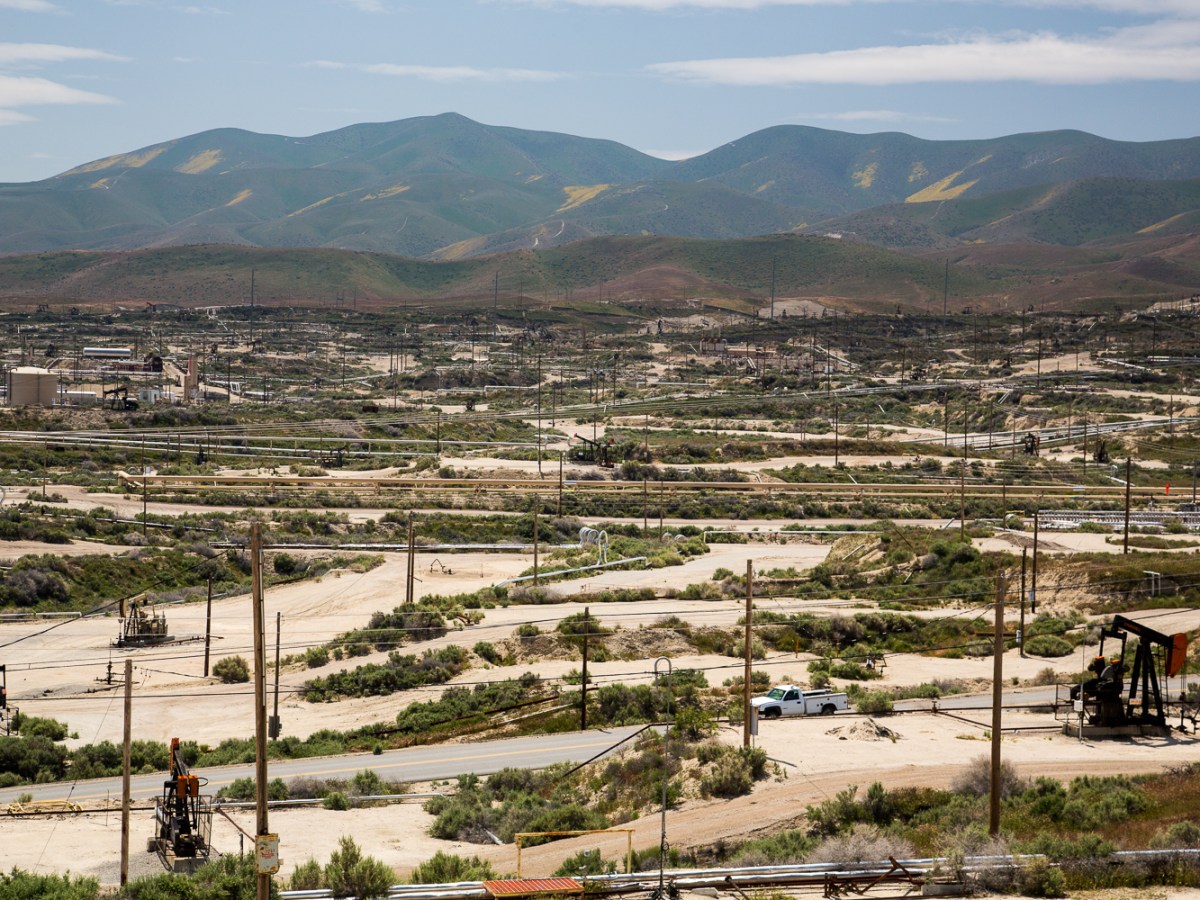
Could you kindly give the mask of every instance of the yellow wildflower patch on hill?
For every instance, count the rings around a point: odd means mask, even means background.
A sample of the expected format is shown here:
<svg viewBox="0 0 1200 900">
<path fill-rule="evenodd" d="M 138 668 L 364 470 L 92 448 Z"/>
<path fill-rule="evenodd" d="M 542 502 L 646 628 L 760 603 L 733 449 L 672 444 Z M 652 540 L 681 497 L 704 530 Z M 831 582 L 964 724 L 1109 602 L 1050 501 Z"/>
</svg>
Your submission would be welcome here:
<svg viewBox="0 0 1200 900">
<path fill-rule="evenodd" d="M 563 190 L 567 197 L 567 202 L 558 208 L 558 212 L 566 211 L 580 206 L 589 201 L 610 188 L 610 184 L 600 184 L 598 185 L 573 185 L 564 186 Z"/>
<path fill-rule="evenodd" d="M 145 165 L 167 150 L 168 145 L 162 145 L 139 153 L 120 154 L 101 159 L 70 170 L 66 174 L 80 174 L 101 171 L 105 169 L 117 167 L 137 168 Z"/>
<path fill-rule="evenodd" d="M 232 207 L 242 202 L 253 195 L 251 189 L 244 189 L 224 205 L 227 207 Z"/>
<path fill-rule="evenodd" d="M 859 170 L 852 173 L 852 178 L 856 187 L 867 189 L 871 187 L 879 168 L 878 163 L 872 163 Z"/>
<path fill-rule="evenodd" d="M 923 180 L 929 176 L 928 170 L 921 160 L 914 162 L 908 177 L 909 183 Z"/>
<path fill-rule="evenodd" d="M 292 217 L 300 215 L 306 212 L 319 207 L 330 202 L 334 199 L 334 196 L 329 196 L 288 214 L 288 217 Z"/>
<path fill-rule="evenodd" d="M 376 193 L 366 195 L 361 198 L 361 201 L 366 201 L 384 199 L 404 192 L 410 190 L 411 186 L 400 184 L 382 190 Z"/>
<path fill-rule="evenodd" d="M 222 161 L 223 157 L 221 151 L 217 149 L 208 149 L 200 152 L 182 164 L 176 167 L 175 171 L 185 174 L 199 174 L 212 168 Z"/>
<path fill-rule="evenodd" d="M 107 185 L 110 180 L 106 177 L 98 180 L 92 183 L 89 187 L 92 189 L 107 189 Z"/>
<path fill-rule="evenodd" d="M 916 203 L 940 201 L 954 199 L 960 196 L 977 183 L 978 179 L 965 182 L 955 186 L 951 186 L 964 172 L 958 171 L 928 186 L 905 199 L 905 203 Z"/>
<path fill-rule="evenodd" d="M 1189 212 L 1184 212 L 1172 216 L 1161 221 L 1145 227 L 1139 230 L 1137 234 L 1149 234 L 1167 227 L 1186 216 L 1192 214 Z"/>
<path fill-rule="evenodd" d="M 447 261 L 455 261 L 465 258 L 486 244 L 486 236 L 471 238 L 442 247 L 433 254 L 436 259 Z"/>
</svg>

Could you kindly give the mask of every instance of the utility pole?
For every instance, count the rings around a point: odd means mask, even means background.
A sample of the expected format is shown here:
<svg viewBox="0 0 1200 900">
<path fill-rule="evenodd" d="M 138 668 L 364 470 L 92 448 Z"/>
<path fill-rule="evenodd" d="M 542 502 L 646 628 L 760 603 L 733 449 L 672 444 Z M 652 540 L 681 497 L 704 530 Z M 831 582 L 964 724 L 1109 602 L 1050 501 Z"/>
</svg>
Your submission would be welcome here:
<svg viewBox="0 0 1200 900">
<path fill-rule="evenodd" d="M 963 456 L 960 469 L 960 541 L 966 542 L 965 525 L 965 478 L 967 466 L 967 423 L 964 415 Z"/>
<path fill-rule="evenodd" d="M 563 482 L 564 451 L 560 451 L 560 458 L 558 486 L 557 509 L 557 515 L 562 516 Z"/>
<path fill-rule="evenodd" d="M 659 516 L 658 539 L 660 544 L 663 540 L 664 536 L 664 515 L 665 501 L 664 484 L 663 479 L 659 478 Z"/>
<path fill-rule="evenodd" d="M 746 570 L 745 625 L 744 632 L 744 674 L 743 697 L 743 747 L 749 748 L 751 742 L 751 683 L 752 643 L 752 608 L 753 586 L 753 562 L 748 560 Z"/>
<path fill-rule="evenodd" d="M 132 699 L 132 659 L 126 658 L 124 669 L 124 713 L 123 736 L 122 778 L 121 831 L 120 885 L 125 886 L 128 881 L 131 795 L 131 721 Z"/>
<path fill-rule="evenodd" d="M 589 652 L 588 639 L 590 627 L 589 608 L 585 607 L 583 619 L 583 638 L 582 663 L 580 730 L 584 732 L 587 728 L 587 696 L 588 674 L 588 656 Z"/>
<path fill-rule="evenodd" d="M 142 484 L 143 515 L 142 518 L 142 532 L 144 538 L 147 534 L 148 503 L 147 488 L 147 470 L 145 452 L 145 435 L 143 432 L 141 441 L 142 445 L 141 450 Z"/>
<path fill-rule="evenodd" d="M 647 507 L 648 497 L 648 486 L 647 479 L 643 478 L 642 504 L 643 520 L 643 537 L 647 536 L 648 532 L 648 511 Z"/>
<path fill-rule="evenodd" d="M 834 407 L 834 462 L 835 468 L 839 465 L 839 405 L 835 400 Z"/>
<path fill-rule="evenodd" d="M 413 601 L 413 580 L 414 558 L 414 525 L 412 512 L 410 512 L 407 531 L 407 553 L 405 599 L 406 604 L 411 604 Z"/>
<path fill-rule="evenodd" d="M 206 625 L 205 638 L 205 644 L 204 667 L 203 673 L 205 678 L 209 677 L 210 667 L 211 629 L 212 587 L 212 576 L 210 575 L 207 581 Z"/>
<path fill-rule="evenodd" d="M 1039 523 L 1040 519 L 1039 510 L 1035 509 L 1034 520 L 1034 538 L 1032 556 L 1031 583 L 1029 596 L 1030 606 L 1030 614 L 1036 616 L 1036 610 L 1038 575 Z"/>
<path fill-rule="evenodd" d="M 1130 501 L 1131 487 L 1131 457 L 1127 457 L 1126 468 L 1124 514 L 1124 531 L 1123 554 L 1129 554 Z"/>
<path fill-rule="evenodd" d="M 993 696 L 991 740 L 989 834 L 993 837 L 999 835 L 1000 825 L 1001 775 L 1001 735 L 1002 711 L 1004 632 L 1004 604 L 1008 578 L 1002 574 L 998 577 L 995 602 Z"/>
<path fill-rule="evenodd" d="M 276 644 L 274 682 L 273 713 L 269 721 L 269 737 L 273 740 L 278 739 L 280 733 L 279 704 L 280 658 L 281 630 L 281 611 L 277 611 L 276 630 Z"/>
<path fill-rule="evenodd" d="M 539 529 L 538 500 L 535 494 L 534 500 L 533 521 L 533 539 L 534 545 L 533 578 L 535 587 L 539 585 L 540 581 L 539 574 Z"/>
<path fill-rule="evenodd" d="M 267 798 L 268 775 L 267 760 L 267 716 L 265 692 L 265 647 L 262 575 L 262 550 L 261 527 L 258 522 L 251 524 L 251 559 L 254 656 L 254 675 L 256 762 L 255 775 L 256 785 L 256 834 L 260 841 L 269 835 Z M 256 877 L 256 900 L 270 900 L 270 874 L 258 873 Z"/>
<path fill-rule="evenodd" d="M 1024 658 L 1026 654 L 1024 649 L 1025 639 L 1025 615 L 1026 593 L 1026 580 L 1028 548 L 1022 548 L 1021 577 L 1020 600 L 1020 609 L 1019 632 L 1018 643 L 1020 656 Z"/>
</svg>

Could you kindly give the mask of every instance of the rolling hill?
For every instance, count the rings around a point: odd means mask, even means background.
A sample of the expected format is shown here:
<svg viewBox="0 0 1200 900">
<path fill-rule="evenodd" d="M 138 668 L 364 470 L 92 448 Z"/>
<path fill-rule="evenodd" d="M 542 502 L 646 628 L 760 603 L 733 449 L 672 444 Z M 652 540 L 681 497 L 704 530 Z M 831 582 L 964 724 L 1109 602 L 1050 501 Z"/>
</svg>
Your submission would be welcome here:
<svg viewBox="0 0 1200 900">
<path fill-rule="evenodd" d="M 253 271 L 258 302 L 273 305 L 330 305 L 335 297 L 355 297 L 364 309 L 413 303 L 469 313 L 491 303 L 498 286 L 502 308 L 527 310 L 601 308 L 601 301 L 635 307 L 645 303 L 688 305 L 700 298 L 733 302 L 746 312 L 766 303 L 774 267 L 777 297 L 814 299 L 827 306 L 880 312 L 940 310 L 946 254 L 906 254 L 848 240 L 792 235 L 730 240 L 631 236 L 596 237 L 561 246 L 452 261 L 430 261 L 385 254 L 325 249 L 269 249 L 232 245 L 185 246 L 125 251 L 64 251 L 0 257 L 0 300 L 9 311 L 40 303 L 109 306 L 139 301 L 193 306 L 247 303 Z M 1074 307 L 1127 305 L 1200 292 L 1200 237 L 1155 234 L 1103 249 L 1031 245 L 972 244 L 954 251 L 950 278 L 952 305 L 1016 309 L 1032 303 Z"/>
<path fill-rule="evenodd" d="M 907 249 L 948 247 L 974 240 L 1082 241 L 1115 237 L 1114 222 L 1181 233 L 1195 228 L 1194 181 L 1200 178 L 1200 138 L 1146 143 L 1116 142 L 1072 130 L 1018 135 L 978 141 L 928 141 L 897 133 L 857 135 L 800 126 L 770 127 L 686 161 L 667 162 L 610 141 L 484 125 L 451 113 L 384 123 L 363 124 L 302 138 L 223 129 L 192 135 L 82 165 L 42 182 L 0 185 L 0 253 L 130 249 L 210 244 L 355 250 L 431 259 L 467 259 L 496 252 L 543 249 L 597 236 L 638 235 L 726 239 L 773 233 L 852 231 L 861 238 Z M 1128 212 L 1115 218 L 1104 212 L 1114 192 L 1126 191 Z"/>
</svg>

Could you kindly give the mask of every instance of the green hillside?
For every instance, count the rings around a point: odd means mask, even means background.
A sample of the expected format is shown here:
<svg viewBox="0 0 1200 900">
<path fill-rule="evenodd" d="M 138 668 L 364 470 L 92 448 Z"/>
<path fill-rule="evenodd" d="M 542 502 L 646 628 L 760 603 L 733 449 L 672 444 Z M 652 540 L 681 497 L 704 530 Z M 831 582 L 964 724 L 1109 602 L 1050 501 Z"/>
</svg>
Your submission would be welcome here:
<svg viewBox="0 0 1200 900">
<path fill-rule="evenodd" d="M 617 299 L 624 297 L 676 299 L 664 280 L 664 273 L 678 273 L 705 295 L 716 297 L 763 297 L 769 293 L 770 270 L 774 261 L 778 293 L 836 295 L 861 300 L 881 296 L 916 304 L 941 293 L 942 265 L 861 244 L 811 237 L 778 237 L 725 241 L 671 238 L 601 237 L 540 251 L 526 251 L 461 261 L 432 262 L 390 255 L 333 250 L 260 249 L 241 246 L 199 246 L 107 253 L 70 252 L 0 257 L 0 296 L 11 302 L 39 296 L 84 302 L 148 301 L 193 305 L 241 303 L 248 297 L 250 271 L 254 270 L 257 299 L 263 303 L 328 303 L 331 297 L 355 295 L 365 304 L 436 300 L 451 301 L 491 296 L 497 272 L 505 298 L 563 296 L 586 290 Z M 961 290 L 978 293 L 990 287 L 984 274 L 963 274 Z"/>
<path fill-rule="evenodd" d="M 144 301 L 191 305 L 234 305 L 248 302 L 250 273 L 254 272 L 257 300 L 263 304 L 328 305 L 337 296 L 357 298 L 364 308 L 415 303 L 467 308 L 491 301 L 498 278 L 502 306 L 532 309 L 560 301 L 682 301 L 701 298 L 747 301 L 749 310 L 769 297 L 771 270 L 774 265 L 777 297 L 811 297 L 826 305 L 877 310 L 940 308 L 945 256 L 904 254 L 853 241 L 818 237 L 777 235 L 750 239 L 720 240 L 631 236 L 596 237 L 566 245 L 453 261 L 428 261 L 394 255 L 325 249 L 271 249 L 210 245 L 113 252 L 62 252 L 0 257 L 0 298 L 10 310 L 38 302 L 108 304 Z M 1200 292 L 1200 238 L 1158 236 L 1093 250 L 1037 245 L 970 244 L 954 254 L 951 281 L 954 304 L 1006 306 L 1035 299 L 1078 307 L 1094 301 L 1151 300 Z"/>
<path fill-rule="evenodd" d="M 1072 246 L 1139 235 L 1175 235 L 1195 232 L 1200 221 L 1200 179 L 1184 181 L 1146 181 L 1130 179 L 1095 178 L 1061 185 L 1015 189 L 978 198 L 965 198 L 933 204 L 899 204 L 875 208 L 822 223 L 820 231 L 836 230 L 866 241 L 898 249 L 945 248 L 965 242 L 1011 243 L 1034 242 Z"/>
<path fill-rule="evenodd" d="M 226 129 L 207 131 L 85 164 L 39 183 L 0 185 L 0 253 L 129 249 L 207 244 L 343 249 L 437 259 L 462 259 L 498 252 L 551 247 L 606 234 L 724 239 L 793 231 L 840 232 L 895 247 L 939 249 L 967 240 L 1032 240 L 1077 243 L 1157 227 L 1178 233 L 1195 227 L 1192 180 L 1200 179 L 1200 139 L 1138 143 L 1116 142 L 1074 131 L 1015 135 L 980 141 L 928 141 L 897 133 L 858 135 L 797 126 L 770 127 L 683 162 L 666 162 L 611 141 L 485 125 L 453 113 L 384 123 L 363 124 L 302 138 Z"/>
</svg>

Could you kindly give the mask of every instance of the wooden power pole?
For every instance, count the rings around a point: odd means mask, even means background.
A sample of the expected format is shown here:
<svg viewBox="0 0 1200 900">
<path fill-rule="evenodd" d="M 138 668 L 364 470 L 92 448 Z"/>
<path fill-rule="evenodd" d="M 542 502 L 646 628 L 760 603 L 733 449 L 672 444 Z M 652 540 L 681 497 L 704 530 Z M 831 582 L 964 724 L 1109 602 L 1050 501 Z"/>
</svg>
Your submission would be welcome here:
<svg viewBox="0 0 1200 900">
<path fill-rule="evenodd" d="M 745 623 L 744 634 L 744 660 L 743 711 L 744 716 L 743 729 L 743 747 L 749 747 L 751 743 L 751 685 L 752 643 L 752 608 L 753 586 L 753 562 L 748 560 L 746 571 Z"/>
<path fill-rule="evenodd" d="M 1129 554 L 1130 510 L 1131 480 L 1131 457 L 1127 457 L 1125 472 L 1125 491 L 1124 514 L 1124 531 L 1123 554 Z"/>
<path fill-rule="evenodd" d="M 261 525 L 254 522 L 251 526 L 251 561 L 254 658 L 255 743 L 256 749 L 255 783 L 256 793 L 256 835 L 260 840 L 269 835 L 267 798 L 268 777 L 267 756 L 267 727 L 264 600 L 262 582 L 262 548 Z M 270 875 L 260 872 L 256 876 L 256 900 L 270 900 Z M 259 856 L 257 845 L 255 854 L 257 862 Z"/>
<path fill-rule="evenodd" d="M 993 693 L 991 740 L 989 832 L 992 837 L 999 835 L 1000 825 L 1001 775 L 1001 736 L 1002 712 L 1004 633 L 1004 605 L 1007 586 L 1006 575 L 1000 574 L 997 584 L 995 603 Z"/>
<path fill-rule="evenodd" d="M 124 667 L 124 706 L 122 776 L 121 832 L 120 883 L 123 887 L 128 882 L 131 792 L 131 719 L 132 697 L 132 660 L 127 658 Z"/>
<path fill-rule="evenodd" d="M 589 608 L 585 607 L 583 618 L 582 668 L 581 693 L 580 731 L 587 730 L 587 699 L 588 677 L 588 662 L 589 644 L 588 639 L 590 628 Z"/>
<path fill-rule="evenodd" d="M 207 580 L 206 626 L 205 639 L 204 667 L 203 672 L 205 678 L 209 677 L 210 668 L 211 628 L 212 590 L 212 576 L 210 575 Z"/>
<path fill-rule="evenodd" d="M 408 548 L 406 572 L 406 577 L 405 600 L 407 604 L 412 604 L 413 600 L 414 546 L 414 528 L 413 517 L 410 511 L 408 522 L 407 537 Z"/>
</svg>

